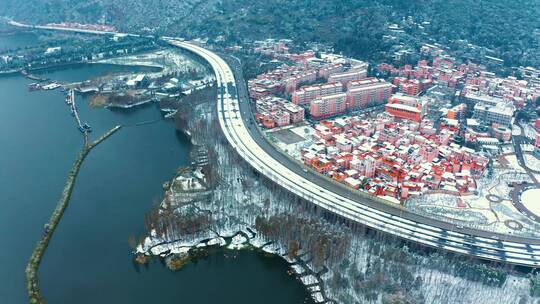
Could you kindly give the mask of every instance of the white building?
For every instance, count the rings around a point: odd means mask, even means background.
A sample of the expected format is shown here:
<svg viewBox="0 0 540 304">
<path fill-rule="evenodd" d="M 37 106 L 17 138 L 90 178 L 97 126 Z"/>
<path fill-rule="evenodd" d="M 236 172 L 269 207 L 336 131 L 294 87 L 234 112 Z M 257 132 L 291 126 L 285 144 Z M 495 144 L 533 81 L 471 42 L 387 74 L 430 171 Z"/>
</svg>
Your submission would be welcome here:
<svg viewBox="0 0 540 304">
<path fill-rule="evenodd" d="M 498 101 L 490 100 L 489 101 L 479 102 L 474 105 L 474 113 L 473 117 L 477 120 L 487 125 L 490 125 L 494 123 L 504 126 L 510 127 L 513 123 L 513 117 L 515 110 L 515 106 L 511 103 L 505 102 L 501 100 Z"/>
</svg>

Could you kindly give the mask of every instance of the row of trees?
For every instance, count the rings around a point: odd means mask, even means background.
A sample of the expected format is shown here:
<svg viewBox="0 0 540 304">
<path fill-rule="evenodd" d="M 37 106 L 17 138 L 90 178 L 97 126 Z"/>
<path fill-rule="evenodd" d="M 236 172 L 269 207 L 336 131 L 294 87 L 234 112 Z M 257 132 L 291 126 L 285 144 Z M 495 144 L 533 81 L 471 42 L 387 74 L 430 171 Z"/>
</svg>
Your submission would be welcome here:
<svg viewBox="0 0 540 304">
<path fill-rule="evenodd" d="M 157 237 L 167 240 L 173 240 L 193 237 L 198 231 L 205 231 L 211 227 L 212 223 L 211 213 L 202 211 L 193 206 L 184 206 L 183 208 L 179 209 L 171 205 L 171 209 L 164 209 L 160 207 L 152 209 L 151 211 L 146 214 L 144 220 L 147 231 L 151 231 L 155 230 Z"/>
<path fill-rule="evenodd" d="M 464 278 L 466 282 L 475 281 L 491 286 L 500 286 L 506 279 L 507 269 L 500 269 L 452 255 L 442 255 L 419 246 L 407 244 L 387 234 L 377 233 L 359 225 L 354 225 L 288 193 L 274 183 L 257 174 L 234 152 L 228 148 L 228 143 L 223 139 L 216 119 L 187 116 L 187 125 L 197 143 L 216 148 L 211 163 L 220 179 L 212 198 L 206 205 L 200 204 L 200 208 L 212 210 L 208 227 L 185 218 L 185 224 L 194 225 L 196 229 L 186 230 L 192 232 L 198 229 L 224 228 L 228 231 L 253 225 L 266 239 L 287 248 L 289 256 L 294 258 L 301 252 L 305 253 L 311 264 L 319 268 L 325 266 L 332 270 L 333 278 L 324 281 L 331 289 L 331 297 L 340 303 L 352 303 L 360 299 L 371 301 L 382 299 L 383 303 L 425 303 L 423 288 L 432 288 L 445 301 L 452 302 L 461 291 L 453 289 L 444 282 L 430 280 L 432 276 L 455 276 Z M 163 225 L 173 227 L 163 229 L 184 237 L 191 237 L 186 232 L 185 226 L 180 228 L 175 225 L 176 219 L 168 220 L 169 215 L 179 218 L 175 213 L 161 213 Z M 425 280 L 437 286 L 424 286 Z M 216 108 L 213 102 L 209 106 L 214 112 Z M 165 235 L 169 232 L 159 232 Z"/>
<path fill-rule="evenodd" d="M 4 51 L 3 53 L 14 57 L 11 61 L 0 63 L 0 69 L 13 69 L 28 66 L 32 66 L 32 68 L 81 62 L 92 60 L 93 56 L 102 53 L 104 58 L 118 56 L 117 50 L 125 51 L 126 49 L 128 53 L 134 53 L 146 51 L 156 48 L 155 43 L 149 39 L 126 37 L 118 41 L 112 42 L 109 37 L 59 33 L 36 32 L 39 41 L 34 45 Z M 58 47 L 62 47 L 58 52 L 50 53 L 44 52 L 50 47 Z"/>
<path fill-rule="evenodd" d="M 350 234 L 325 222 L 315 218 L 301 217 L 297 215 L 283 214 L 277 214 L 267 218 L 260 216 L 256 217 L 255 225 L 256 229 L 269 240 L 283 244 L 287 244 L 289 248 L 289 254 L 293 259 L 296 255 L 299 248 L 310 255 L 313 259 L 313 263 L 317 268 L 322 267 L 326 259 L 331 263 L 339 262 L 345 256 L 349 249 L 350 241 Z"/>
<path fill-rule="evenodd" d="M 217 95 L 216 86 L 212 84 L 212 86 L 201 89 L 195 90 L 190 94 L 182 97 L 178 100 L 170 100 L 164 103 L 163 107 L 176 108 L 177 110 L 175 117 L 175 122 L 177 130 L 187 130 L 189 122 L 193 120 L 193 112 L 196 106 L 202 103 L 209 102 L 217 100 Z M 193 122 L 199 125 L 199 127 L 203 127 L 204 121 L 200 120 Z M 198 129 L 196 130 L 202 131 L 202 129 Z"/>
</svg>

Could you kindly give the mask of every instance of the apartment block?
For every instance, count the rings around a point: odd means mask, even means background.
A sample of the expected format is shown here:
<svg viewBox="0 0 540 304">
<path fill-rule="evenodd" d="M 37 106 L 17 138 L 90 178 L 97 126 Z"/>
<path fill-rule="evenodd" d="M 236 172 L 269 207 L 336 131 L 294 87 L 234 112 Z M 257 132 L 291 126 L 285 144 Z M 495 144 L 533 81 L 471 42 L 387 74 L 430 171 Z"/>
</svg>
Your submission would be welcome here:
<svg viewBox="0 0 540 304">
<path fill-rule="evenodd" d="M 310 106 L 310 113 L 312 118 L 317 119 L 334 116 L 340 114 L 344 113 L 346 109 L 346 103 L 347 97 L 346 93 L 340 93 L 321 97 L 311 101 Z"/>
<path fill-rule="evenodd" d="M 427 112 L 428 108 L 427 101 L 416 97 L 407 96 L 399 94 L 394 94 L 389 98 L 388 102 L 385 107 L 385 111 L 390 114 L 396 117 L 404 119 L 411 120 L 419 123 Z"/>
<path fill-rule="evenodd" d="M 308 86 L 302 87 L 294 92 L 293 93 L 291 98 L 293 103 L 300 105 L 310 104 L 312 100 L 321 97 L 343 92 L 343 85 L 339 82 L 334 82 L 336 83 L 331 83 Z"/>
<path fill-rule="evenodd" d="M 356 110 L 365 108 L 370 105 L 381 104 L 385 102 L 392 94 L 392 85 L 382 80 L 375 78 L 367 78 L 365 79 L 352 81 L 348 83 L 347 98 L 347 105 L 349 109 Z"/>
<path fill-rule="evenodd" d="M 331 82 L 340 82 L 344 85 L 351 81 L 365 78 L 367 75 L 367 70 L 361 70 L 359 71 L 349 71 L 341 73 L 336 73 L 329 76 L 328 81 Z"/>
</svg>

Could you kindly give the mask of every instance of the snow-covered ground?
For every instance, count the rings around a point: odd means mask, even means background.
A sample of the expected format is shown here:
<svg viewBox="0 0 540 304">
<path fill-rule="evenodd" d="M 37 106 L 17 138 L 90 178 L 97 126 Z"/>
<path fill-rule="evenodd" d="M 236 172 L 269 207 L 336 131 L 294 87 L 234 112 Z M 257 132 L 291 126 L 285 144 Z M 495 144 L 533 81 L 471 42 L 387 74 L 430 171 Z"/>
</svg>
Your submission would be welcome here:
<svg viewBox="0 0 540 304">
<path fill-rule="evenodd" d="M 310 274 L 308 275 L 303 276 L 300 278 L 304 285 L 308 285 L 317 284 L 318 282 L 318 280 L 314 275 Z"/>
<path fill-rule="evenodd" d="M 115 64 L 127 65 L 146 66 L 160 67 L 164 70 L 160 72 L 147 74 L 150 75 L 169 74 L 173 72 L 188 72 L 191 70 L 202 73 L 207 71 L 204 65 L 190 58 L 185 54 L 175 49 L 168 49 L 155 52 L 105 59 L 97 61 L 98 63 Z M 215 76 L 209 76 L 213 78 Z"/>
<path fill-rule="evenodd" d="M 503 154 L 508 154 L 513 153 L 515 152 L 513 146 L 514 145 L 508 144 L 504 145 L 502 145 L 501 148 Z"/>
<path fill-rule="evenodd" d="M 508 163 L 510 168 L 511 168 L 518 172 L 525 172 L 525 170 L 519 163 L 517 159 L 516 155 L 508 155 L 504 157 Z"/>
<path fill-rule="evenodd" d="M 540 216 L 540 189 L 531 189 L 524 191 L 521 195 L 521 202 L 527 209 L 535 214 L 535 215 Z"/>
<path fill-rule="evenodd" d="M 524 153 L 525 152 L 533 152 L 535 148 L 533 145 L 529 144 L 522 144 L 521 147 Z"/>
<path fill-rule="evenodd" d="M 430 194 L 411 198 L 406 203 L 406 207 L 414 211 L 446 221 L 488 231 L 518 235 L 540 237 L 540 232 L 537 228 L 537 224 L 517 210 L 511 202 L 511 193 L 512 189 L 509 185 L 513 183 L 532 182 L 531 178 L 518 163 L 515 155 L 509 155 L 504 157 L 508 163 L 506 167 L 497 166 L 490 177 L 487 173 L 477 181 L 477 194 L 475 195 L 457 197 L 449 194 Z M 519 230 L 512 229 L 503 223 L 507 220 L 517 221 L 524 226 Z M 488 198 L 491 194 L 499 201 L 491 202 Z"/>
<path fill-rule="evenodd" d="M 237 235 L 233 237 L 231 242 L 227 247 L 228 249 L 232 249 L 236 250 L 241 249 L 245 247 L 248 240 L 247 238 L 240 234 L 237 234 Z"/>
<path fill-rule="evenodd" d="M 267 136 L 281 149 L 296 159 L 300 159 L 300 153 L 299 153 L 302 148 L 309 147 L 313 142 L 313 137 L 314 129 L 307 125 L 296 126 L 290 125 L 292 126 L 288 126 L 280 128 L 275 128 L 269 131 L 266 131 Z M 281 132 L 287 131 L 297 136 L 300 140 L 292 143 L 288 143 L 281 140 L 275 134 L 275 132 Z"/>
<path fill-rule="evenodd" d="M 292 265 L 291 268 L 297 275 L 302 275 L 304 272 L 304 268 L 301 266 L 297 264 L 296 265 Z"/>
<path fill-rule="evenodd" d="M 512 135 L 514 136 L 518 136 L 522 134 L 521 129 L 520 127 L 514 124 L 513 126 L 512 124 Z"/>
<path fill-rule="evenodd" d="M 217 238 L 212 239 L 209 241 L 207 243 L 208 246 L 224 246 L 226 243 L 225 239 L 224 239 L 221 237 L 215 237 Z"/>
<path fill-rule="evenodd" d="M 530 124 L 526 124 L 522 127 L 524 127 L 524 135 L 529 138 L 531 139 L 535 139 L 536 137 L 536 131 L 532 125 Z"/>
<path fill-rule="evenodd" d="M 533 155 L 528 153 L 525 153 L 524 156 L 525 164 L 529 169 L 540 172 L 540 160 Z"/>
<path fill-rule="evenodd" d="M 462 264 L 438 253 L 428 253 L 400 248 L 392 238 L 375 237 L 359 232 L 352 232 L 338 223 L 328 224 L 351 237 L 351 243 L 345 251 L 345 257 L 336 262 L 328 260 L 323 263 L 328 270 L 318 278 L 313 273 L 315 268 L 310 262 L 313 258 L 306 254 L 301 255 L 301 261 L 290 266 L 295 272 L 301 274 L 300 278 L 304 284 L 324 283 L 324 289 L 319 284 L 309 288 L 313 298 L 323 302 L 326 297 L 340 303 L 387 303 L 385 296 L 405 296 L 409 303 L 474 303 L 478 304 L 507 303 L 511 304 L 532 303 L 529 293 L 529 280 L 523 276 L 508 275 L 501 286 L 493 286 L 463 277 L 463 265 L 473 268 L 476 262 L 466 261 Z M 246 227 L 254 228 L 258 217 L 267 217 L 278 214 L 295 214 L 299 216 L 311 216 L 300 209 L 296 200 L 254 175 L 252 170 L 238 162 L 223 141 L 210 142 L 217 154 L 220 182 L 208 201 L 196 203 L 196 207 L 212 213 L 212 232 L 201 232 L 187 239 L 175 240 L 174 235 L 165 235 L 159 239 L 154 230 L 137 251 L 162 254 L 168 251 L 183 252 L 187 246 L 197 246 L 203 240 L 210 240 L 205 245 L 216 244 L 226 246 L 224 238 L 234 237 L 231 241 L 232 247 L 250 244 L 267 252 L 284 256 L 287 252 L 287 244 L 271 243 L 263 235 L 251 233 Z M 529 179 L 526 174 L 518 173 L 512 168 L 498 168 L 491 177 L 483 177 L 478 196 L 464 198 L 465 208 L 483 218 L 488 224 L 493 222 L 496 214 L 503 219 L 513 215 L 512 204 L 507 199 L 495 205 L 486 200 L 486 194 L 502 195 L 508 191 L 508 182 Z M 433 196 L 435 204 L 444 213 L 460 211 L 455 197 Z M 200 109 L 196 112 L 210 123 L 212 116 L 208 110 Z M 200 142 L 209 136 L 200 136 L 192 129 L 193 141 Z M 492 229 L 497 230 L 505 228 L 502 222 L 495 222 Z M 303 130 L 290 130 L 301 137 Z M 509 163 L 514 166 L 517 161 L 510 159 Z M 317 216 L 314 220 L 327 221 Z M 370 298 L 369 293 L 375 293 L 375 298 Z M 170 245 L 161 243 L 170 240 Z M 393 303 L 406 303 L 398 300 Z M 306 269 L 302 263 L 308 263 Z M 174 198 L 181 199 L 181 195 Z"/>
<path fill-rule="evenodd" d="M 203 186 L 198 178 L 194 177 L 192 177 L 178 176 L 175 180 L 175 184 L 180 185 L 182 189 L 186 191 L 190 191 L 205 190 L 204 186 Z"/>
</svg>

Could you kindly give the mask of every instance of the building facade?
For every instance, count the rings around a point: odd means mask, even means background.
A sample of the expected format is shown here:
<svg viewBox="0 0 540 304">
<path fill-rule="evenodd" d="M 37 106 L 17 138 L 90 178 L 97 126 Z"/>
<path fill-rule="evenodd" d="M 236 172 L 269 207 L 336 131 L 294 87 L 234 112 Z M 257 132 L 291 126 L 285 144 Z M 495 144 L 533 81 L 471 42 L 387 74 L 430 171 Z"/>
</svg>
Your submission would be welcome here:
<svg viewBox="0 0 540 304">
<path fill-rule="evenodd" d="M 347 105 L 349 109 L 354 110 L 366 108 L 370 105 L 382 104 L 392 95 L 392 85 L 382 80 L 375 78 L 368 78 L 360 80 L 352 81 L 348 84 L 347 97 Z"/>
<path fill-rule="evenodd" d="M 310 104 L 310 114 L 313 119 L 319 119 L 333 116 L 344 113 L 346 109 L 347 97 L 346 93 L 340 93 L 321 97 L 314 100 Z"/>
</svg>

